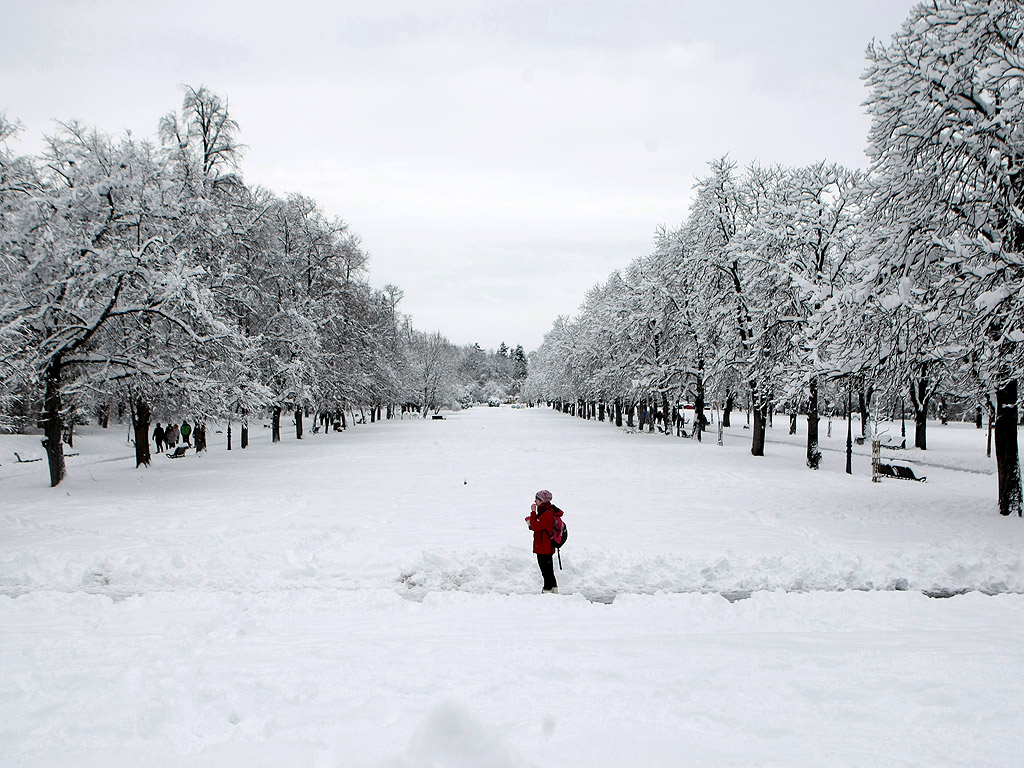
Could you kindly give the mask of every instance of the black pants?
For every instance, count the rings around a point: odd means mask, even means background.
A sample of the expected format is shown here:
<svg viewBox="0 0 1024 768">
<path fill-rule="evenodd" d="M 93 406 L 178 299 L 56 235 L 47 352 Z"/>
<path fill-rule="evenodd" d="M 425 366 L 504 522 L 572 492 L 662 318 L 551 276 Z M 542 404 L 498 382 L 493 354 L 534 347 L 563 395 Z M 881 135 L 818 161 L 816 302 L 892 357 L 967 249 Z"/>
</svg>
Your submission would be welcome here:
<svg viewBox="0 0 1024 768">
<path fill-rule="evenodd" d="M 554 573 L 553 562 L 553 555 L 547 554 L 537 554 L 538 563 L 544 580 L 543 590 L 548 590 L 557 588 L 557 584 Z"/>
</svg>

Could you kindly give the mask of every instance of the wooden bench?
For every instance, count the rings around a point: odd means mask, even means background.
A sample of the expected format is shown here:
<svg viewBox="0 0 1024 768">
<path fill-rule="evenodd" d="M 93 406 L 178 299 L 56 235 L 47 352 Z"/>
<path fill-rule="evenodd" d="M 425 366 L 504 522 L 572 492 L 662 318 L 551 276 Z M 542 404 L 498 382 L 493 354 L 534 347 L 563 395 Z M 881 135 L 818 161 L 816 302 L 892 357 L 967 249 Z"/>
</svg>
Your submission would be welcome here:
<svg viewBox="0 0 1024 768">
<path fill-rule="evenodd" d="M 921 482 L 925 482 L 927 477 L 917 477 L 911 467 L 886 463 L 878 463 L 878 472 L 879 476 L 910 480 Z"/>
</svg>

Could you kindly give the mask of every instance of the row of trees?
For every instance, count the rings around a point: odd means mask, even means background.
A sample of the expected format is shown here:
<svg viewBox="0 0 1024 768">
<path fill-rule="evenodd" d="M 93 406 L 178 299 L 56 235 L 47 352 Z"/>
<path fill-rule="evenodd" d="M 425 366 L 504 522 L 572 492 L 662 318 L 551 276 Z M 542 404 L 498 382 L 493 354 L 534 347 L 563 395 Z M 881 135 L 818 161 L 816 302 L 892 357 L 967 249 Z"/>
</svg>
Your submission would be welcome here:
<svg viewBox="0 0 1024 768">
<path fill-rule="evenodd" d="M 879 394 L 889 402 L 907 397 L 916 416 L 915 446 L 926 449 L 926 418 L 930 403 L 939 396 L 989 411 L 994 417 L 1001 514 L 1022 514 L 1017 436 L 1018 381 L 1024 371 L 1024 107 L 1024 10 L 1016 2 L 935 0 L 916 7 L 892 43 L 868 48 L 869 171 L 862 173 L 824 162 L 801 168 L 753 165 L 741 172 L 727 157 L 712 161 L 709 174 L 696 183 L 688 218 L 678 227 L 658 230 L 653 250 L 593 289 L 575 318 L 559 318 L 534 356 L 524 391 L 529 398 L 560 401 L 650 403 L 668 414 L 671 400 L 692 400 L 700 413 L 709 397 L 728 413 L 736 401 L 749 399 L 753 411 L 752 454 L 763 455 L 766 420 L 774 403 L 802 409 L 808 420 L 807 464 L 818 468 L 818 419 L 825 402 L 848 404 L 855 392 L 865 411 Z"/>
<path fill-rule="evenodd" d="M 417 332 L 398 310 L 399 288 L 372 289 L 367 279 L 367 255 L 348 225 L 325 214 L 312 199 L 245 185 L 237 168 L 243 148 L 225 100 L 204 88 L 186 88 L 182 109 L 160 120 L 158 142 L 140 141 L 128 134 L 117 139 L 76 123 L 61 124 L 39 157 L 16 156 L 10 147 L 19 125 L 0 115 L 0 428 L 13 431 L 42 426 L 52 486 L 66 474 L 62 442 L 68 422 L 86 410 L 105 420 L 112 409 L 127 403 L 134 431 L 137 465 L 149 464 L 149 422 L 155 406 L 166 415 L 184 414 L 201 426 L 208 418 L 233 417 L 245 422 L 247 415 L 270 412 L 275 440 L 280 439 L 281 413 L 294 412 L 297 436 L 301 436 L 303 414 L 337 412 L 356 404 L 391 413 L 395 405 L 425 410 L 454 404 L 463 391 L 456 380 L 463 354 L 440 335 Z"/>
</svg>

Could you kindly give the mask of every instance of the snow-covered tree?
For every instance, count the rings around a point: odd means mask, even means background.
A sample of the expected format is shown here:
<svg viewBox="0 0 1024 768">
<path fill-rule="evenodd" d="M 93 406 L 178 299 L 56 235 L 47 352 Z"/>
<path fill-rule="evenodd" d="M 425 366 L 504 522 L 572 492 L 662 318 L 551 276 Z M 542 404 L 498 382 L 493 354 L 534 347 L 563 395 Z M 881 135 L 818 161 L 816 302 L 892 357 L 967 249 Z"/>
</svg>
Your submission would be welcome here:
<svg viewBox="0 0 1024 768">
<path fill-rule="evenodd" d="M 428 334 L 409 329 L 406 339 L 410 378 L 409 383 L 410 390 L 415 393 L 416 401 L 424 416 L 431 410 L 436 412 L 445 407 L 455 407 L 458 402 L 459 387 L 458 374 L 459 351 L 443 336 L 437 332 Z"/>
<path fill-rule="evenodd" d="M 231 337 L 231 329 L 217 318 L 210 293 L 189 243 L 183 237 L 180 189 L 150 144 L 127 137 L 115 141 L 93 129 L 68 122 L 50 139 L 43 160 L 40 192 L 27 202 L 35 226 L 20 229 L 21 242 L 0 309 L 0 325 L 26 339 L 16 364 L 43 385 L 43 424 L 52 485 L 59 484 L 65 473 L 61 441 L 65 400 L 70 387 L 103 389 L 116 380 L 155 385 L 188 362 L 181 357 L 182 344 L 203 345 Z M 149 463 L 148 438 L 136 425 L 136 463 Z"/>
<path fill-rule="evenodd" d="M 983 351 L 978 366 L 996 395 L 996 437 L 1000 513 L 1023 513 L 1016 426 L 1018 382 L 1024 369 L 1024 157 L 1024 7 L 1013 0 L 958 1 L 936 0 L 917 6 L 888 45 L 874 44 L 868 50 L 869 111 L 873 120 L 868 144 L 873 174 L 879 178 L 876 213 L 881 223 L 914 236 L 893 239 L 909 246 L 882 254 L 875 278 L 890 306 L 901 304 L 917 314 L 954 319 L 964 329 L 969 345 Z M 925 299 L 923 306 L 910 307 L 909 296 Z"/>
</svg>

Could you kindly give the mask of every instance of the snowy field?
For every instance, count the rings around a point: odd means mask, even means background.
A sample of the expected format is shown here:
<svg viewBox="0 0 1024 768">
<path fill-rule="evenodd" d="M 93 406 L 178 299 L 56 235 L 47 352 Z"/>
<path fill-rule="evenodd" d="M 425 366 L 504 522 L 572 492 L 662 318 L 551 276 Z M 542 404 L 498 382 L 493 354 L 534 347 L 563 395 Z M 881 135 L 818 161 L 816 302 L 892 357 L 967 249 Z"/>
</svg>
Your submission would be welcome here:
<svg viewBox="0 0 1024 768">
<path fill-rule="evenodd" d="M 621 430 L 541 409 L 475 408 L 440 421 L 390 421 L 271 445 L 268 430 L 255 424 L 249 450 L 224 451 L 224 434 L 210 433 L 210 452 L 136 470 L 125 426 L 79 433 L 65 484 L 50 490 L 45 462 L 18 464 L 13 459 L 42 456 L 38 437 L 0 436 L 0 766 L 55 767 L 285 766 L 422 768 L 440 766 L 1017 766 L 1024 752 L 1020 715 L 1024 708 L 1024 523 L 997 515 L 994 460 L 985 458 L 985 432 L 970 425 L 929 426 L 929 451 L 892 452 L 929 481 L 870 483 L 869 448 L 857 447 L 853 477 L 843 474 L 845 424 L 836 420 L 817 473 L 803 467 L 803 432 L 790 438 L 786 418 L 777 418 L 762 460 L 749 455 L 749 430 L 727 429 L 724 446 Z M 540 578 L 524 518 L 539 488 L 551 489 L 571 532 L 557 574 L 561 595 L 540 595 Z"/>
</svg>

